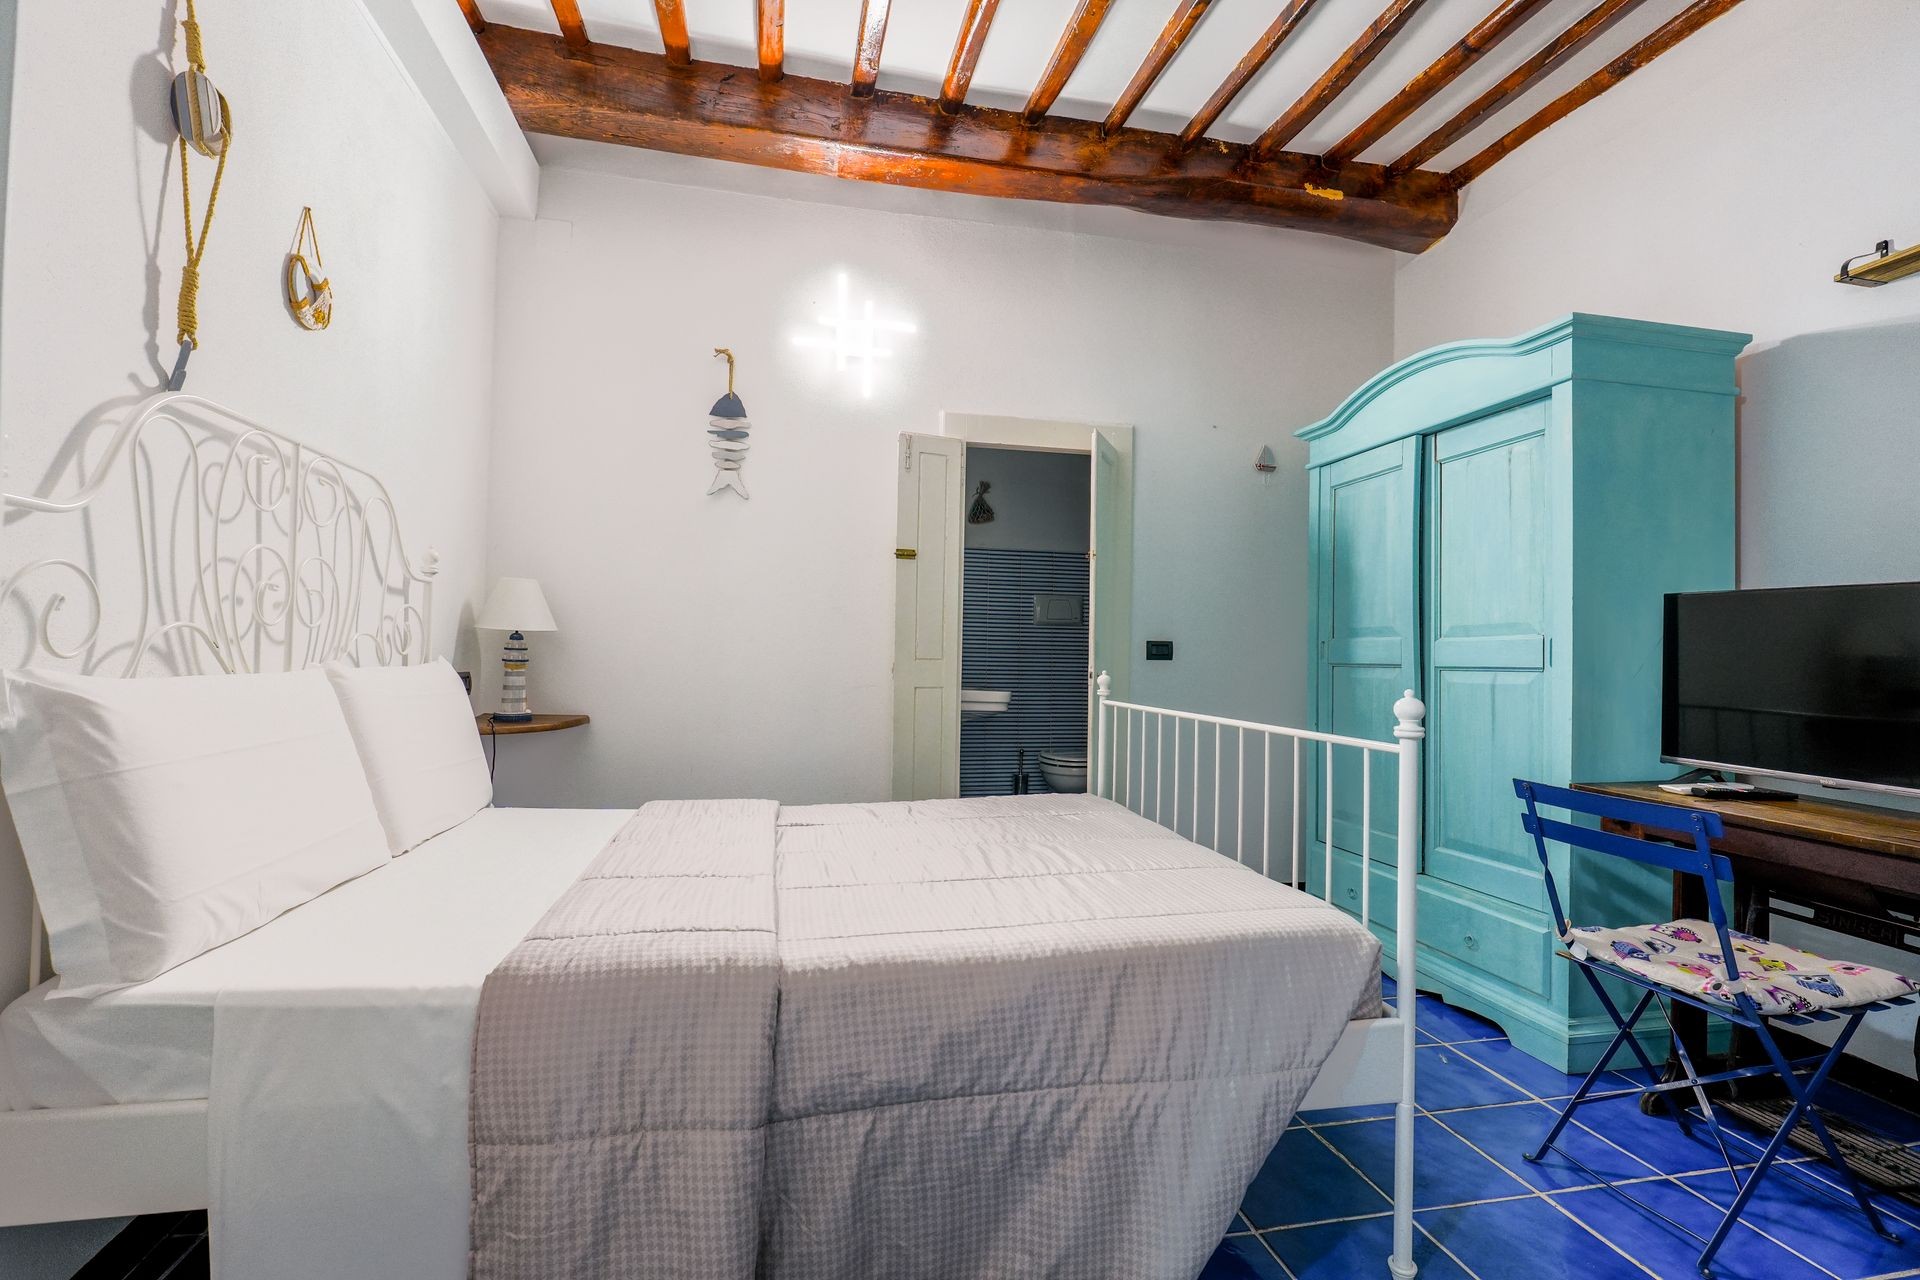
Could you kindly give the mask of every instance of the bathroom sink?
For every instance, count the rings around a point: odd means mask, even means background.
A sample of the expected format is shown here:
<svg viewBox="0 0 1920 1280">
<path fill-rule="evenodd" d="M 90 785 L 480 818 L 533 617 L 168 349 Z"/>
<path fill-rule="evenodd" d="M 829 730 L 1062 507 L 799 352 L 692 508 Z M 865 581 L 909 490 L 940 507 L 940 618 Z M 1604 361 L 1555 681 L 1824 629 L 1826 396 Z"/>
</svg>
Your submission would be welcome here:
<svg viewBox="0 0 1920 1280">
<path fill-rule="evenodd" d="M 1010 691 L 993 691 L 962 688 L 961 693 L 961 712 L 963 720 L 971 720 L 981 716 L 1003 712 L 1007 709 L 1011 696 Z"/>
</svg>

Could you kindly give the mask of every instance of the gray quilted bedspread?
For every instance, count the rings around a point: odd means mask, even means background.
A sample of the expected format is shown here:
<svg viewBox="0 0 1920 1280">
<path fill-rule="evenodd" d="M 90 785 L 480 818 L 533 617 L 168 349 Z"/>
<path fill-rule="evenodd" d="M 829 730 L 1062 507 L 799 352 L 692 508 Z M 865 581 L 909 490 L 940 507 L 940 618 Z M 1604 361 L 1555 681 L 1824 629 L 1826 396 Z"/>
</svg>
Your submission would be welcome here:
<svg viewBox="0 0 1920 1280">
<path fill-rule="evenodd" d="M 474 1274 L 478 1277 L 724 1277 L 742 1280 L 1191 1279 L 1229 1226 L 1239 1200 L 1350 1018 L 1377 1014 L 1378 943 L 1343 915 L 1100 799 L 1047 796 L 1015 799 L 792 807 L 743 800 L 647 806 L 483 990 L 473 1072 Z"/>
<path fill-rule="evenodd" d="M 756 1263 L 778 971 L 772 845 L 777 805 L 770 801 L 690 801 L 653 803 L 641 811 L 488 978 L 480 996 L 471 1079 L 471 1275 L 486 1280 L 650 1280 L 753 1275 Z"/>
</svg>

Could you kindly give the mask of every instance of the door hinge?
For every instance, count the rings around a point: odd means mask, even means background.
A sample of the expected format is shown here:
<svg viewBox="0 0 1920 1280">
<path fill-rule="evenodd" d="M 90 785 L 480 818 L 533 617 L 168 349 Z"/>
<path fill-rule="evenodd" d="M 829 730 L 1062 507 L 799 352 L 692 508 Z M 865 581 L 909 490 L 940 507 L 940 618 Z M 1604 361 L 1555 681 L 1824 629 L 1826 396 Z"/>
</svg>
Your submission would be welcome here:
<svg viewBox="0 0 1920 1280">
<path fill-rule="evenodd" d="M 897 560 L 913 560 L 917 558 L 917 550 L 912 548 L 896 548 L 894 553 Z"/>
<path fill-rule="evenodd" d="M 913 455 L 911 439 L 902 439 L 903 455 L 903 470 L 910 473 Z"/>
</svg>

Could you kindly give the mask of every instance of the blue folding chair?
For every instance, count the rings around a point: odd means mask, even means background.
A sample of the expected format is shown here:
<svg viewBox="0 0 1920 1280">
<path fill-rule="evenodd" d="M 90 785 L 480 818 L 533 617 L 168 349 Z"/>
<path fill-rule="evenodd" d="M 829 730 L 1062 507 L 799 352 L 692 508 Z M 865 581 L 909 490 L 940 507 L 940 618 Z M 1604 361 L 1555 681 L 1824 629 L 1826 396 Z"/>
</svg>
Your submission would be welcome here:
<svg viewBox="0 0 1920 1280">
<path fill-rule="evenodd" d="M 1523 827 L 1535 840 L 1557 933 L 1566 949 L 1560 953 L 1579 967 L 1618 1032 L 1528 1161 L 1539 1161 L 1550 1149 L 1644 1212 L 1669 1224 L 1704 1245 L 1697 1264 L 1703 1276 L 1792 1132 L 1803 1121 L 1811 1127 L 1850 1195 L 1877 1235 L 1897 1241 L 1845 1163 L 1812 1103 L 1866 1014 L 1908 1003 L 1917 985 L 1891 971 L 1835 962 L 1729 929 L 1720 889 L 1732 883 L 1731 864 L 1709 844 L 1724 833 L 1719 815 L 1691 808 L 1607 797 L 1516 779 L 1515 792 L 1524 805 Z M 1655 1094 L 1688 1134 L 1693 1122 L 1671 1094 L 1690 1090 L 1726 1164 L 1736 1194 L 1712 1237 L 1702 1237 L 1599 1176 L 1555 1144 L 1578 1108 L 1602 1099 Z M 1701 878 L 1711 921 L 1679 921 L 1621 929 L 1576 926 L 1566 917 L 1548 858 L 1548 841 Z M 1632 1031 L 1656 1000 L 1672 1028 L 1668 1002 L 1680 1002 L 1749 1030 L 1765 1049 L 1768 1062 L 1701 1075 L 1678 1037 L 1673 1040 L 1685 1078 L 1663 1082 Z M 1760 1075 L 1778 1075 L 1793 1100 L 1787 1116 L 1743 1180 L 1703 1086 Z M 1793 1025 L 1845 1018 L 1828 1051 L 1789 1062 L 1769 1032 L 1769 1019 Z M 1667 845 L 1541 816 L 1542 806 L 1601 819 L 1616 819 L 1687 843 Z M 1622 1048 L 1631 1050 L 1649 1084 L 1597 1093 L 1593 1087 Z M 1643 994 L 1624 1018 L 1600 976 L 1604 975 L 1641 988 Z M 1836 1194 L 1823 1184 L 1806 1183 L 1827 1195 Z"/>
</svg>

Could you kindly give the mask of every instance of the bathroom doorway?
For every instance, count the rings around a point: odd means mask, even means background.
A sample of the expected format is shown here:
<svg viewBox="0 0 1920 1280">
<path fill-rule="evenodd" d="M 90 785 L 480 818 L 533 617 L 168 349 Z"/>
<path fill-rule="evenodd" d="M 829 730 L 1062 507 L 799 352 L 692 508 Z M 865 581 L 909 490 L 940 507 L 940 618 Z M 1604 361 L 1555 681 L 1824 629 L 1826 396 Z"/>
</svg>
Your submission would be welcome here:
<svg viewBox="0 0 1920 1280">
<path fill-rule="evenodd" d="M 963 533 L 960 764 L 959 795 L 965 797 L 1086 790 L 1087 749 L 1091 498 L 1091 454 L 972 446 L 965 453 L 967 504 Z"/>
<path fill-rule="evenodd" d="M 1130 641 L 1132 533 L 1132 433 L 1129 427 L 947 413 L 939 436 L 903 434 L 900 451 L 894 683 L 894 798 L 911 799 L 1085 790 L 1094 676 L 1103 669 L 1113 676 L 1113 696 L 1125 698 Z"/>
</svg>

